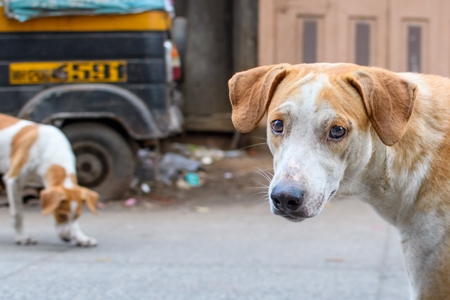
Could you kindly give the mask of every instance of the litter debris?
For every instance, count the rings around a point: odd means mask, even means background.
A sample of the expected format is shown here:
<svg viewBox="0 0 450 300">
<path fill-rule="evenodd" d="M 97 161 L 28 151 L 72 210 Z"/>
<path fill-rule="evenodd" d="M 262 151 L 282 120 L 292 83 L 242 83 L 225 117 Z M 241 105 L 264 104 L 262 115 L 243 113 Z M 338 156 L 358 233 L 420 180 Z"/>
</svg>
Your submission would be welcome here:
<svg viewBox="0 0 450 300">
<path fill-rule="evenodd" d="M 137 200 L 134 198 L 130 198 L 124 201 L 125 206 L 129 207 L 133 206 L 137 204 Z"/>
<path fill-rule="evenodd" d="M 226 151 L 225 153 L 225 157 L 230 158 L 235 158 L 241 156 L 242 156 L 242 151 L 238 150 L 234 150 L 230 151 Z"/>
<path fill-rule="evenodd" d="M 201 166 L 201 163 L 192 159 L 187 158 L 181 155 L 175 153 L 167 152 L 163 157 L 160 163 L 160 178 L 165 184 L 171 185 L 174 177 L 178 174 L 183 171 L 194 172 L 198 170 Z"/>
<path fill-rule="evenodd" d="M 200 213 L 206 213 L 210 211 L 211 210 L 207 207 L 200 206 L 196 207 L 196 211 Z"/>
<path fill-rule="evenodd" d="M 214 162 L 213 158 L 209 156 L 204 156 L 206 157 L 202 157 L 201 160 L 202 164 L 205 165 L 210 165 Z"/>
<path fill-rule="evenodd" d="M 176 184 L 177 188 L 187 190 L 188 190 L 192 187 L 183 179 L 181 178 L 178 178 L 178 181 L 177 179 Z"/>
<path fill-rule="evenodd" d="M 154 168 L 156 160 L 156 153 L 151 151 L 148 149 L 140 149 L 137 156 L 138 162 L 136 170 L 136 176 L 142 181 L 153 179 L 154 173 Z"/>
<path fill-rule="evenodd" d="M 97 202 L 97 205 L 96 205 L 98 209 L 104 209 L 106 205 L 104 204 L 106 203 L 101 202 Z"/>
<path fill-rule="evenodd" d="M 226 172 L 225 171 L 224 176 L 225 179 L 229 179 L 233 178 L 233 174 L 230 172 Z"/>
<path fill-rule="evenodd" d="M 219 149 L 212 148 L 191 144 L 187 144 L 175 143 L 171 145 L 171 149 L 185 156 L 190 158 L 199 160 L 205 165 L 211 164 L 224 158 L 233 158 L 241 156 L 243 152 L 239 150 L 224 151 Z"/>
<path fill-rule="evenodd" d="M 330 262 L 339 263 L 344 261 L 344 258 L 342 257 L 329 257 L 325 260 L 328 262 Z"/>
<path fill-rule="evenodd" d="M 199 177 L 197 173 L 190 172 L 188 173 L 187 173 L 185 177 L 186 181 L 189 185 L 193 187 L 197 187 L 200 186 L 200 181 Z"/>
<path fill-rule="evenodd" d="M 135 179 L 134 177 L 130 183 L 130 189 L 134 189 L 138 186 L 139 182 L 139 178 L 135 177 Z"/>
<path fill-rule="evenodd" d="M 143 182 L 145 183 L 141 183 L 140 187 L 142 192 L 145 192 L 143 193 L 147 194 L 151 192 L 151 188 L 150 187 L 147 183 Z"/>
<path fill-rule="evenodd" d="M 157 154 L 147 149 L 140 149 L 138 152 L 138 164 L 136 170 L 135 178 L 130 185 L 130 189 L 135 193 L 139 195 L 144 195 L 150 193 L 155 181 L 155 173 L 159 173 L 159 181 L 168 186 L 174 185 L 180 189 L 189 189 L 192 187 L 199 187 L 205 184 L 206 179 L 206 175 L 202 170 L 202 166 L 210 165 L 225 158 L 234 158 L 242 155 L 244 153 L 239 150 L 228 151 L 191 144 L 173 143 L 169 148 L 170 150 L 161 157 L 158 165 Z M 227 180 L 233 177 L 232 173 L 227 173 L 223 175 Z M 158 172 L 154 172 L 157 165 L 158 167 Z"/>
</svg>

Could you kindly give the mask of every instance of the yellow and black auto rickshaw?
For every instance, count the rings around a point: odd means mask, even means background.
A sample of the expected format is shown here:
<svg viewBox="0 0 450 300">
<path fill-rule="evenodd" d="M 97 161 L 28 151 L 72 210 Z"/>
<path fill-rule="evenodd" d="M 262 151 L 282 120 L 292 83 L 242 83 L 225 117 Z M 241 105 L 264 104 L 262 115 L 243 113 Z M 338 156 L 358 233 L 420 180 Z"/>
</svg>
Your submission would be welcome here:
<svg viewBox="0 0 450 300">
<path fill-rule="evenodd" d="M 178 106 L 179 94 L 174 87 L 180 75 L 178 53 L 171 39 L 173 8 L 167 0 L 141 1 L 110 1 L 108 8 L 108 1 L 78 1 L 85 4 L 92 2 L 90 7 L 64 7 L 78 2 L 66 0 L 51 1 L 31 0 L 0 1 L 3 5 L 0 12 L 0 112 L 43 123 L 54 124 L 63 130 L 71 142 L 77 158 L 77 170 L 80 184 L 99 191 L 105 199 L 123 196 L 133 178 L 136 149 L 140 146 L 155 145 L 158 140 L 181 130 L 181 117 Z M 123 7 L 126 2 L 155 4 L 151 7 Z M 51 2 L 59 7 L 49 7 Z M 120 8 L 114 7 L 119 2 Z"/>
</svg>

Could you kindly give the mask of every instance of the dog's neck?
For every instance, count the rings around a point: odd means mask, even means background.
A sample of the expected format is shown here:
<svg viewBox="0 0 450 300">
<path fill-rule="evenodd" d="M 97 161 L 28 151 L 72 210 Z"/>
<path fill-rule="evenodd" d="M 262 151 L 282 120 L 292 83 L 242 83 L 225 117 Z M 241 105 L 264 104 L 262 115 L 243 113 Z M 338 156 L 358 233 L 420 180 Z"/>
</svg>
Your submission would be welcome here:
<svg viewBox="0 0 450 300">
<path fill-rule="evenodd" d="M 411 221 L 411 209 L 415 205 L 418 194 L 423 192 L 426 187 L 427 175 L 432 164 L 432 154 L 427 151 L 427 145 L 414 144 L 409 141 L 400 141 L 398 145 L 391 147 L 384 145 L 381 141 L 374 139 L 373 146 L 373 155 L 370 161 L 361 173 L 358 174 L 356 178 L 352 178 L 353 181 L 358 183 L 356 193 L 354 184 L 351 189 L 350 193 L 369 203 L 380 215 L 390 223 L 400 229 L 408 227 Z"/>
<path fill-rule="evenodd" d="M 371 129 L 372 153 L 370 161 L 359 173 L 350 178 L 359 184 L 355 185 L 343 184 L 351 187 L 348 192 L 359 197 L 371 204 L 380 215 L 393 225 L 400 229 L 407 227 L 411 224 L 412 210 L 433 208 L 433 195 L 423 196 L 432 191 L 429 184 L 448 180 L 444 178 L 437 179 L 432 177 L 440 176 L 438 170 L 450 164 L 446 161 L 436 161 L 436 158 L 446 157 L 446 155 L 438 155 L 437 151 L 450 152 L 450 136 L 443 136 L 450 126 L 450 121 L 440 119 L 436 111 L 450 109 L 445 102 L 432 104 L 425 99 L 424 101 L 417 101 L 406 131 L 401 140 L 393 146 L 385 146 L 376 134 L 375 130 Z M 449 197 L 449 200 L 439 201 L 439 205 L 449 202 L 449 215 L 450 213 L 450 190 L 446 196 L 441 190 L 438 197 Z M 434 190 L 439 191 L 442 187 L 436 186 Z"/>
<path fill-rule="evenodd" d="M 401 237 L 406 264 L 412 285 L 412 292 L 433 294 L 439 295 L 446 294 L 438 288 L 446 285 L 437 284 L 439 280 L 448 276 L 440 273 L 450 271 L 450 238 L 448 232 L 450 225 L 450 191 L 447 177 L 450 171 L 450 165 L 448 161 L 450 150 L 450 136 L 445 134 L 450 126 L 449 120 L 441 120 L 437 117 L 431 118 L 439 110 L 450 109 L 446 107 L 436 107 L 432 109 L 424 103 L 418 103 L 404 136 L 396 145 L 389 147 L 383 144 L 376 135 L 372 134 L 372 150 L 373 155 L 369 163 L 356 180 L 360 181 L 362 187 L 360 197 L 366 201 L 385 219 L 398 229 Z"/>
</svg>

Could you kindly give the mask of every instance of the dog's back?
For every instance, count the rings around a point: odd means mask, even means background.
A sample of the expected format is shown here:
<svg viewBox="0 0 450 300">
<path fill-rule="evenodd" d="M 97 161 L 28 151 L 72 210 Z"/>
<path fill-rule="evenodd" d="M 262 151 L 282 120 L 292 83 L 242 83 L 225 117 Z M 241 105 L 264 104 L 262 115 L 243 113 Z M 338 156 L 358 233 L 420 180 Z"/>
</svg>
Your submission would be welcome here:
<svg viewBox="0 0 450 300">
<path fill-rule="evenodd" d="M 33 122 L 12 117 L 4 114 L 0 114 L 0 173 L 15 177 L 19 173 L 24 172 L 40 176 L 44 175 L 49 165 L 54 164 L 63 165 L 66 170 L 75 174 L 75 159 L 69 142 L 63 133 L 57 128 L 50 125 L 38 124 Z"/>
<path fill-rule="evenodd" d="M 10 170 L 11 166 L 12 144 L 15 136 L 17 136 L 19 132 L 24 130 L 25 127 L 34 125 L 34 123 L 29 121 L 19 119 L 8 115 L 0 114 L 0 174 L 6 174 Z M 19 137 L 24 135 L 22 133 Z"/>
</svg>

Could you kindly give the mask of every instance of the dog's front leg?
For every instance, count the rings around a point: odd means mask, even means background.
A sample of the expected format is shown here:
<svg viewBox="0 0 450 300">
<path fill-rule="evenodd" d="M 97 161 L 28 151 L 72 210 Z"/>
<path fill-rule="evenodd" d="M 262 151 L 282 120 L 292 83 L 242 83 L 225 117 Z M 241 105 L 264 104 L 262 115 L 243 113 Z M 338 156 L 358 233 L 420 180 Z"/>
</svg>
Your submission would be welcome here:
<svg viewBox="0 0 450 300">
<path fill-rule="evenodd" d="M 87 247 L 97 246 L 97 241 L 95 238 L 91 237 L 88 236 L 83 233 L 78 222 L 79 221 L 75 221 L 71 224 L 72 228 L 71 229 L 72 235 L 75 239 L 77 246 Z"/>
<path fill-rule="evenodd" d="M 7 194 L 10 210 L 12 224 L 15 231 L 15 239 L 17 244 L 22 245 L 31 245 L 36 244 L 36 240 L 31 237 L 24 234 L 23 231 L 23 214 L 22 191 L 22 187 L 21 182 L 19 178 L 9 178 L 5 177 L 4 180 L 6 187 Z"/>
</svg>

